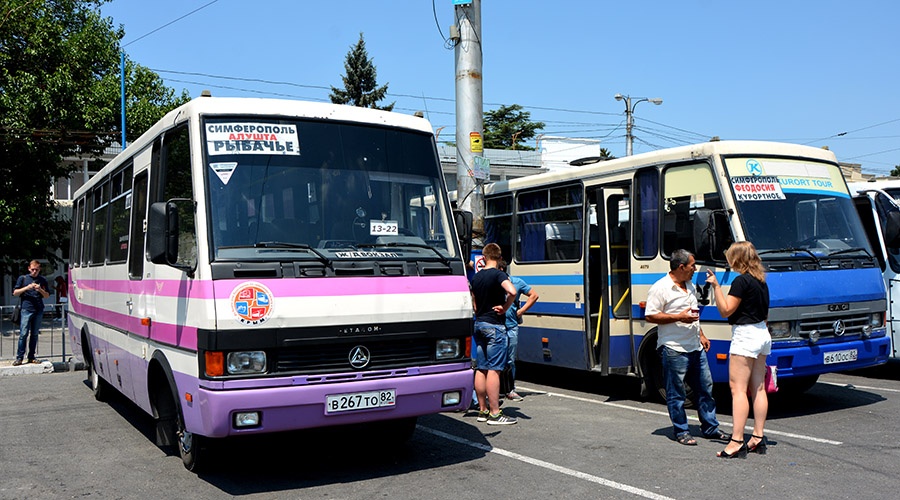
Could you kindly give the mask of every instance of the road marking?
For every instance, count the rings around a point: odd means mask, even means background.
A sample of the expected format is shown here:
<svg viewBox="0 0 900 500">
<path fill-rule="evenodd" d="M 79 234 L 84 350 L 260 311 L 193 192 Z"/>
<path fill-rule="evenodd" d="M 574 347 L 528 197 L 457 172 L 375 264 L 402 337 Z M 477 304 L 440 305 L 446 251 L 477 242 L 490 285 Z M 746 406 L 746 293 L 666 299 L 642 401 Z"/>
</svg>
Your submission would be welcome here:
<svg viewBox="0 0 900 500">
<path fill-rule="evenodd" d="M 542 394 L 595 404 L 599 404 L 613 407 L 663 416 L 669 418 L 668 412 L 637 407 L 576 396 L 559 393 L 547 392 L 525 387 L 517 382 L 516 388 L 536 394 Z M 844 443 L 839 441 L 780 431 L 775 431 L 770 428 L 766 428 L 765 435 L 776 435 L 838 446 Z M 694 416 L 689 415 L 687 419 L 699 422 L 699 418 Z M 721 426 L 733 427 L 733 424 L 725 422 L 720 422 Z M 745 426 L 745 430 L 753 430 L 752 426 Z"/>
<path fill-rule="evenodd" d="M 853 384 L 826 382 L 820 380 L 818 383 L 851 389 L 859 389 L 879 391 L 892 392 L 896 392 L 900 393 L 900 390 L 896 389 L 869 386 L 865 386 Z"/>
<path fill-rule="evenodd" d="M 646 498 L 658 500 L 673 500 L 671 498 L 625 484 L 620 483 L 537 459 L 506 450 L 468 440 L 464 438 L 420 425 L 416 425 L 419 430 L 461 444 L 475 448 L 489 453 L 493 453 L 553 471 L 622 491 Z"/>
</svg>

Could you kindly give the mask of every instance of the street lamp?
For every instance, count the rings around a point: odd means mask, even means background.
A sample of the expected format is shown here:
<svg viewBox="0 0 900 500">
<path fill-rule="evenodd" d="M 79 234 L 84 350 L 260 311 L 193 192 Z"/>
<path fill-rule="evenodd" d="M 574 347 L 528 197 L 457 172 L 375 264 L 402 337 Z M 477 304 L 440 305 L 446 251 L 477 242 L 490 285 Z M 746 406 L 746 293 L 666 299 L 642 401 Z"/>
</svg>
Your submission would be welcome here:
<svg viewBox="0 0 900 500">
<path fill-rule="evenodd" d="M 632 96 L 624 96 L 618 93 L 613 97 L 618 101 L 624 100 L 626 105 L 626 156 L 632 155 L 633 145 L 633 137 L 632 133 L 633 125 L 633 110 L 638 103 L 645 101 L 658 105 L 662 104 L 663 100 L 660 98 L 638 98 L 632 103 Z"/>
</svg>

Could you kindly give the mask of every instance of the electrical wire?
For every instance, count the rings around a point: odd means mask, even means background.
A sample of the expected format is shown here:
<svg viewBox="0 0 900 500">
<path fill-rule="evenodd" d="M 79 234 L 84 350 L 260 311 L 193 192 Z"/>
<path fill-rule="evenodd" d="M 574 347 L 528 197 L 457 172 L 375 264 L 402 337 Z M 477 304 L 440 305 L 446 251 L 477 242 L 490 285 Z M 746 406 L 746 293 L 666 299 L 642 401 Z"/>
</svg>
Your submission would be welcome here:
<svg viewBox="0 0 900 500">
<path fill-rule="evenodd" d="M 211 5 L 219 1 L 220 0 L 213 0 L 208 3 L 182 16 L 159 27 L 121 46 L 124 47 L 123 48 L 151 35 L 181 20 Z"/>
</svg>

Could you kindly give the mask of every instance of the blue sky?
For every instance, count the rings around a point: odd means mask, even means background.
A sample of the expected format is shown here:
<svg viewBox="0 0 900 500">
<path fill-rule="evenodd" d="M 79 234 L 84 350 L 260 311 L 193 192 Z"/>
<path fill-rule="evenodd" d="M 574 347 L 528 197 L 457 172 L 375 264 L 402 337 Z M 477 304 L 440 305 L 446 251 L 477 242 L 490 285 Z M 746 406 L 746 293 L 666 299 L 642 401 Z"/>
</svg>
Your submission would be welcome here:
<svg viewBox="0 0 900 500">
<path fill-rule="evenodd" d="M 900 162 L 900 31 L 896 27 L 900 4 L 886 0 L 753 1 L 741 2 L 704 0 L 611 2 L 606 0 L 482 0 L 483 87 L 485 110 L 512 104 L 522 104 L 533 120 L 544 122 L 546 135 L 596 138 L 617 157 L 625 154 L 624 103 L 613 100 L 615 93 L 664 99 L 660 107 L 644 102 L 635 107 L 634 153 L 705 141 L 714 135 L 726 139 L 771 140 L 830 147 L 840 161 L 863 164 L 863 172 L 884 175 Z M 387 102 L 396 101 L 395 112 L 424 110 L 442 140 L 455 140 L 455 55 L 444 41 L 455 18 L 452 0 L 327 0 L 259 0 L 252 2 L 233 0 L 114 0 L 103 6 L 101 12 L 126 29 L 123 46 L 131 59 L 158 72 L 170 86 L 196 96 L 205 88 L 220 96 L 286 97 L 328 102 L 329 86 L 341 87 L 345 56 L 362 32 L 380 84 L 389 84 Z"/>
</svg>

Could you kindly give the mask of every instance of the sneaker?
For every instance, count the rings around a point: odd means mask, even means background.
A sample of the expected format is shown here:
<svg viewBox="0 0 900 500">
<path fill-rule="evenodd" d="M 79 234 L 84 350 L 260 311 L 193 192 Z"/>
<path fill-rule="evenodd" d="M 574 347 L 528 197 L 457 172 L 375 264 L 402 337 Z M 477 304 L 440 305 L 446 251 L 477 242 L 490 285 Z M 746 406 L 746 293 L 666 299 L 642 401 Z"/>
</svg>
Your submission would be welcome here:
<svg viewBox="0 0 900 500">
<path fill-rule="evenodd" d="M 478 422 L 486 422 L 488 419 L 490 415 L 489 411 L 479 411 L 478 416 L 476 420 Z"/>
<path fill-rule="evenodd" d="M 506 399 L 508 399 L 515 402 L 520 402 L 524 400 L 524 398 L 514 391 L 512 391 L 506 395 Z"/>
<path fill-rule="evenodd" d="M 517 419 L 514 417 L 510 417 L 506 415 L 499 411 L 496 415 L 488 415 L 487 422 L 488 425 L 512 425 L 517 423 Z"/>
<path fill-rule="evenodd" d="M 35 359 L 29 359 L 28 362 L 30 364 L 40 364 L 41 362 Z"/>
<path fill-rule="evenodd" d="M 21 359 L 16 359 L 12 364 L 12 366 L 18 366 L 23 364 L 23 363 Z"/>
</svg>

